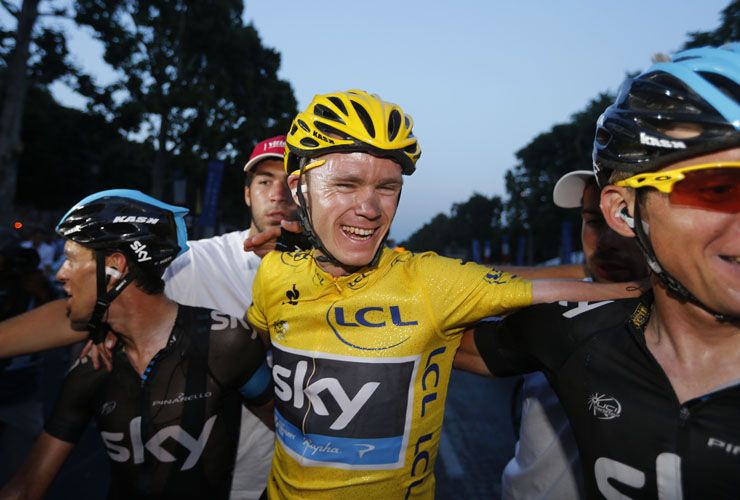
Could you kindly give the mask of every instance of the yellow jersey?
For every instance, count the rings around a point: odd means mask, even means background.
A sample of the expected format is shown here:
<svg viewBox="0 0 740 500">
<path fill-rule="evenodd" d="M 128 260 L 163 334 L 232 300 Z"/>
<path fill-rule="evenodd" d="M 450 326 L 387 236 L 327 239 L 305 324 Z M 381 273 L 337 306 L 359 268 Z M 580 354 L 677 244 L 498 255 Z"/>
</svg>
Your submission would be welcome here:
<svg viewBox="0 0 740 500">
<path fill-rule="evenodd" d="M 247 313 L 250 323 L 271 335 L 273 363 L 272 370 L 275 392 L 276 446 L 268 488 L 269 498 L 432 498 L 434 494 L 434 470 L 452 361 L 464 329 L 479 320 L 532 304 L 532 283 L 495 269 L 442 257 L 433 253 L 394 252 L 385 248 L 377 265 L 348 276 L 334 277 L 322 271 L 309 252 L 269 253 L 263 260 L 254 281 L 253 302 Z"/>
</svg>

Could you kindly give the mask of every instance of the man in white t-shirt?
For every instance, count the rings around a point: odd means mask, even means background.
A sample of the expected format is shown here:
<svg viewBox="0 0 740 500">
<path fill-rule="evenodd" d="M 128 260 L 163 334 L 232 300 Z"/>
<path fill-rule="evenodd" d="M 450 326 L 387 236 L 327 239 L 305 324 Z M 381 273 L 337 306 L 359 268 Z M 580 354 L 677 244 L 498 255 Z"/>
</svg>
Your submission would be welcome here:
<svg viewBox="0 0 740 500">
<path fill-rule="evenodd" d="M 244 199 L 251 212 L 251 224 L 249 229 L 189 242 L 190 250 L 179 257 L 168 267 L 163 277 L 166 283 L 165 293 L 170 298 L 182 304 L 209 308 L 221 311 L 232 317 L 241 318 L 252 300 L 252 282 L 261 258 L 254 253 L 243 251 L 243 242 L 249 236 L 263 231 L 269 227 L 279 226 L 282 219 L 295 219 L 296 209 L 287 187 L 287 177 L 283 165 L 285 136 L 277 136 L 263 141 L 257 144 L 244 168 L 245 176 Z M 242 422 L 236 470 L 250 471 L 249 475 L 242 474 L 234 478 L 232 485 L 232 498 L 258 498 L 264 489 L 269 471 L 274 444 L 274 434 L 257 418 L 247 410 L 243 409 Z"/>
<path fill-rule="evenodd" d="M 189 242 L 190 250 L 179 257 L 170 265 L 164 275 L 167 296 L 183 304 L 216 309 L 234 317 L 241 318 L 251 302 L 252 280 L 260 261 L 258 255 L 243 250 L 243 242 L 249 236 L 261 232 L 270 227 L 280 226 L 280 220 L 296 218 L 296 208 L 289 193 L 283 163 L 285 136 L 277 136 L 258 143 L 244 167 L 245 176 L 244 199 L 251 212 L 251 224 L 249 229 Z"/>
</svg>

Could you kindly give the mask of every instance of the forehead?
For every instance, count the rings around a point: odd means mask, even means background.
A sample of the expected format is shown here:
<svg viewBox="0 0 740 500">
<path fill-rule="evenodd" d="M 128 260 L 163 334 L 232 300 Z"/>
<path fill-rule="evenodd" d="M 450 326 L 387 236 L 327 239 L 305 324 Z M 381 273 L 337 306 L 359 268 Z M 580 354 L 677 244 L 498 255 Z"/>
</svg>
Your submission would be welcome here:
<svg viewBox="0 0 740 500">
<path fill-rule="evenodd" d="M 395 181 L 402 182 L 402 174 L 400 165 L 390 158 L 382 158 L 361 152 L 351 153 L 332 153 L 321 157 L 327 163 L 314 170 L 327 179 L 340 179 L 349 177 L 370 180 Z"/>
<path fill-rule="evenodd" d="M 740 162 L 740 147 L 733 148 L 694 157 L 669 165 L 660 170 L 670 170 L 699 164 L 719 162 Z"/>
<path fill-rule="evenodd" d="M 92 250 L 77 243 L 71 240 L 67 240 L 64 245 L 64 252 L 67 257 L 75 258 L 79 258 L 92 257 L 93 253 Z"/>
<path fill-rule="evenodd" d="M 599 210 L 600 196 L 600 192 L 594 180 L 589 180 L 586 184 L 583 191 L 582 200 L 582 211 Z"/>
<path fill-rule="evenodd" d="M 260 175 L 265 175 L 275 177 L 287 177 L 287 174 L 285 173 L 284 166 L 282 161 L 278 159 L 267 159 L 260 162 L 254 167 L 252 171 L 255 176 Z"/>
</svg>

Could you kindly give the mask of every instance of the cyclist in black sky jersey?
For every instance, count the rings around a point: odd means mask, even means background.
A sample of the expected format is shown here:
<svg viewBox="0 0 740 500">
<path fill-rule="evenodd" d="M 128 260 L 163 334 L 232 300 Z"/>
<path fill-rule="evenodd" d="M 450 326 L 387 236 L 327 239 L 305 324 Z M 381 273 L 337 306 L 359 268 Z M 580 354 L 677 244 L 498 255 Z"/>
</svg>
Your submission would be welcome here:
<svg viewBox="0 0 740 500">
<path fill-rule="evenodd" d="M 599 118 L 594 145 L 594 170 L 602 189 L 601 206 L 605 219 L 617 233 L 637 239 L 652 271 L 653 291 L 641 298 L 591 303 L 556 303 L 532 307 L 498 322 L 477 328 L 474 343 L 464 347 L 479 351 L 491 372 L 498 376 L 540 370 L 545 373 L 567 412 L 582 456 L 588 498 L 738 498 L 740 483 L 740 227 L 740 43 L 717 48 L 692 49 L 676 54 L 672 61 L 659 63 L 622 85 L 615 103 Z"/>
<path fill-rule="evenodd" d="M 0 498 L 41 498 L 90 420 L 94 417 L 110 458 L 112 479 L 108 498 L 229 498 L 238 441 L 242 396 L 245 392 L 258 413 L 270 414 L 271 383 L 268 371 L 263 368 L 265 353 L 262 343 L 238 320 L 210 310 L 179 305 L 165 297 L 161 275 L 169 263 L 187 248 L 183 217 L 187 210 L 166 204 L 133 190 L 117 190 L 100 192 L 81 201 L 64 216 L 56 230 L 65 239 L 66 261 L 57 275 L 68 295 L 67 312 L 72 326 L 88 328 L 94 334 L 113 330 L 121 341 L 113 354 L 113 371 L 95 370 L 86 357 L 69 371 L 55 408 L 23 468 L 0 493 Z"/>
</svg>

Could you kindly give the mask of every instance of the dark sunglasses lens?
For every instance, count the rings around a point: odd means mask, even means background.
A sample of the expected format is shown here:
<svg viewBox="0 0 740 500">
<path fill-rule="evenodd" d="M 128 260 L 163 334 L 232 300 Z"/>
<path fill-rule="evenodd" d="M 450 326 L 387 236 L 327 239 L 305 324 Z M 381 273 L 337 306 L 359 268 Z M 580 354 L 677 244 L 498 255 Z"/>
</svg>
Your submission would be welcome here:
<svg viewBox="0 0 740 500">
<path fill-rule="evenodd" d="M 675 184 L 670 196 L 670 200 L 673 204 L 689 206 L 730 213 L 740 212 L 740 168 L 714 168 L 710 169 L 700 170 L 685 173 L 686 177 Z"/>
</svg>

